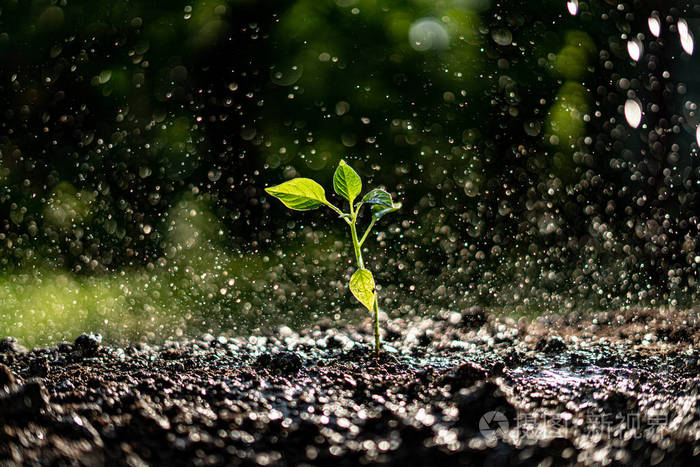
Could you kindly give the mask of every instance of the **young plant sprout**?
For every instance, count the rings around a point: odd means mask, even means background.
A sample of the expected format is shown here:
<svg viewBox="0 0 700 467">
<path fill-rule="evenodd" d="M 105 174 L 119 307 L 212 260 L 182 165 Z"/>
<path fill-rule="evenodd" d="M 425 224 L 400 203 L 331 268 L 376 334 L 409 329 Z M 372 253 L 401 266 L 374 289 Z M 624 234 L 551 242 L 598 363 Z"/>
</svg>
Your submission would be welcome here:
<svg viewBox="0 0 700 467">
<path fill-rule="evenodd" d="M 295 178 L 276 186 L 266 188 L 266 192 L 277 198 L 288 208 L 301 211 L 312 210 L 325 205 L 339 215 L 349 226 L 358 269 L 351 277 L 349 287 L 355 298 L 373 314 L 374 321 L 375 348 L 378 354 L 381 348 L 379 329 L 379 305 L 373 275 L 365 266 L 361 249 L 375 223 L 385 215 L 399 209 L 402 204 L 393 202 L 391 195 L 383 189 L 375 188 L 364 195 L 359 202 L 353 203 L 362 191 L 362 182 L 360 177 L 351 167 L 341 160 L 334 174 L 333 185 L 335 192 L 349 202 L 349 212 L 345 213 L 326 199 L 324 188 L 316 182 L 307 178 Z M 358 215 L 365 204 L 371 205 L 371 220 L 361 238 L 358 237 L 357 226 Z"/>
</svg>

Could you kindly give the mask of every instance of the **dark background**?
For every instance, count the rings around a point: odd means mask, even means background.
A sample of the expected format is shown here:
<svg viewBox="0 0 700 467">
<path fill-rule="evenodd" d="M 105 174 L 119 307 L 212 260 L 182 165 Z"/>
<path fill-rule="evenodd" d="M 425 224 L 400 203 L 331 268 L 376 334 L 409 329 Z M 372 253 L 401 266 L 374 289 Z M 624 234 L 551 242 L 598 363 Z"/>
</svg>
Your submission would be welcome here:
<svg viewBox="0 0 700 467">
<path fill-rule="evenodd" d="M 303 322 L 324 315 L 339 317 L 360 313 L 345 288 L 352 267 L 343 225 L 329 212 L 291 213 L 262 190 L 294 176 L 312 177 L 328 187 L 336 164 L 342 157 L 362 175 L 366 187 L 383 185 L 403 203 L 403 210 L 383 220 L 364 253 L 381 286 L 382 308 L 390 315 L 424 313 L 476 303 L 518 314 L 638 305 L 691 306 L 697 297 L 698 231 L 697 95 L 700 88 L 697 59 L 682 50 L 676 23 L 683 18 L 694 35 L 698 30 L 699 8 L 676 2 L 577 2 L 577 15 L 570 15 L 565 1 L 532 2 L 475 0 L 413 1 L 128 1 L 0 2 L 0 247 L 1 277 L 0 322 L 4 331 L 40 341 L 61 336 L 80 326 L 106 328 L 108 334 L 166 337 L 201 329 Z M 624 120 L 625 100 L 638 99 L 643 109 L 642 123 L 635 130 Z M 645 49 L 638 63 L 629 59 L 626 42 L 636 38 Z M 658 15 L 663 30 L 659 39 L 649 33 L 648 17 Z"/>
</svg>

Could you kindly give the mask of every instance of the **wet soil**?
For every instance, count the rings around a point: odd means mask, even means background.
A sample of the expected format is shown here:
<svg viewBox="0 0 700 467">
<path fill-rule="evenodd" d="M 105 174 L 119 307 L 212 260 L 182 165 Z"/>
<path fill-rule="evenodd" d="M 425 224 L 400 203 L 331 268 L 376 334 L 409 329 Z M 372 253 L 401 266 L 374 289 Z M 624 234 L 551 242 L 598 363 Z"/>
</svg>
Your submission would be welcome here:
<svg viewBox="0 0 700 467">
<path fill-rule="evenodd" d="M 384 323 L 386 350 L 378 357 L 371 351 L 371 324 L 338 328 L 328 321 L 300 333 L 282 327 L 269 335 L 243 338 L 206 335 L 199 339 L 153 346 L 139 343 L 123 347 L 101 345 L 98 336 L 84 335 L 70 343 L 27 351 L 10 338 L 0 342 L 0 465 L 423 465 L 697 465 L 700 457 L 699 372 L 700 321 L 694 311 L 635 310 L 591 316 L 572 315 L 516 321 L 491 316 L 474 307 L 461 313 L 442 313 L 433 319 L 394 320 Z"/>
</svg>

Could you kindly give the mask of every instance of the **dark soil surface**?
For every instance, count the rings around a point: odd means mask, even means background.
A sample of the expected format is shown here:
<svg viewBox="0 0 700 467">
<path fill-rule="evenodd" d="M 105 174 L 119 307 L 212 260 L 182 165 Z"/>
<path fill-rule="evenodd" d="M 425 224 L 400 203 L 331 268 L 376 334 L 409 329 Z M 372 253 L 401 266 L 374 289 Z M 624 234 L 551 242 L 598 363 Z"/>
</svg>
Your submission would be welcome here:
<svg viewBox="0 0 700 467">
<path fill-rule="evenodd" d="M 631 310 L 607 315 L 540 318 L 532 322 L 490 317 L 477 307 L 461 313 L 444 313 L 433 319 L 395 320 L 385 324 L 386 351 L 377 357 L 368 345 L 372 340 L 370 325 L 335 328 L 330 321 L 298 334 L 285 327 L 268 336 L 235 338 L 206 335 L 200 339 L 154 346 L 136 344 L 122 348 L 102 345 L 95 336 L 85 335 L 70 343 L 27 351 L 8 338 L 0 343 L 0 465 L 343 465 L 385 464 L 406 466 L 417 465 L 700 465 L 699 369 L 700 324 L 694 311 Z"/>
</svg>

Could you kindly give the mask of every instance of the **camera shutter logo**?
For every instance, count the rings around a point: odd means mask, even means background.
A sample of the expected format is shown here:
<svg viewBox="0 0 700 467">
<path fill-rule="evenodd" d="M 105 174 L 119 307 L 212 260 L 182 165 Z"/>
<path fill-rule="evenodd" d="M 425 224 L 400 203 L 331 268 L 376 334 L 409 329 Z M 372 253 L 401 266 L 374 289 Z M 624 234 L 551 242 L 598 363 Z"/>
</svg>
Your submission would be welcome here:
<svg viewBox="0 0 700 467">
<path fill-rule="evenodd" d="M 489 411 L 483 415 L 479 421 L 479 429 L 482 436 L 487 437 L 504 437 L 509 428 L 509 423 L 507 417 L 501 411 Z"/>
</svg>

